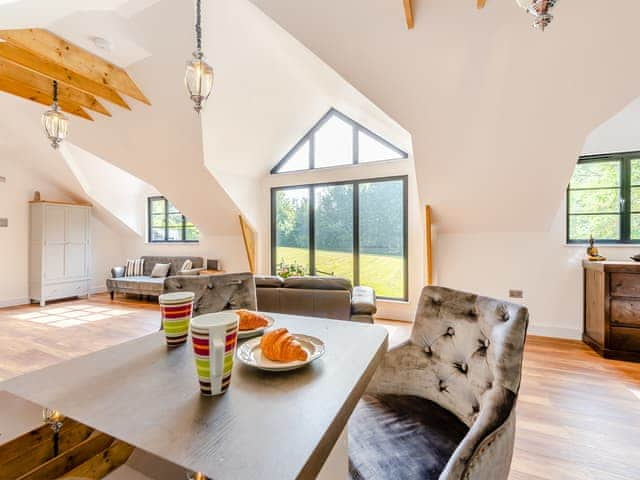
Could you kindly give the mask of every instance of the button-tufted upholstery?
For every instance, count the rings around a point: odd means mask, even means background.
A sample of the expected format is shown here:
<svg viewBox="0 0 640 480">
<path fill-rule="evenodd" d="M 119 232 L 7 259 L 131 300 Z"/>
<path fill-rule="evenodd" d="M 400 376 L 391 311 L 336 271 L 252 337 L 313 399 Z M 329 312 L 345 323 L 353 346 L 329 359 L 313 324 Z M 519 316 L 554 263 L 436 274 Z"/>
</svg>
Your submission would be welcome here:
<svg viewBox="0 0 640 480">
<path fill-rule="evenodd" d="M 164 280 L 164 293 L 180 291 L 189 291 L 194 293 L 194 316 L 226 310 L 244 308 L 252 310 L 257 310 L 256 292 L 254 278 L 251 273 L 232 274 L 205 276 L 183 276 L 170 277 Z"/>
<path fill-rule="evenodd" d="M 512 455 L 515 424 L 514 408 L 520 384 L 522 357 L 529 313 L 525 307 L 490 298 L 439 287 L 425 287 L 419 302 L 414 326 L 409 341 L 389 351 L 368 388 L 368 394 L 377 397 L 388 395 L 418 397 L 433 402 L 455 415 L 469 430 L 457 447 L 440 473 L 431 477 L 443 480 L 464 479 L 484 479 L 499 480 L 507 478 Z M 371 458 L 366 451 L 371 444 L 363 444 L 355 437 L 351 443 L 359 447 L 350 450 L 351 463 L 360 470 L 375 472 L 371 477 L 376 479 L 397 478 L 426 478 L 412 476 L 410 472 L 389 471 L 382 465 L 371 465 Z M 360 421 L 359 406 L 351 421 Z M 398 452 L 402 452 L 402 441 L 396 440 Z"/>
</svg>

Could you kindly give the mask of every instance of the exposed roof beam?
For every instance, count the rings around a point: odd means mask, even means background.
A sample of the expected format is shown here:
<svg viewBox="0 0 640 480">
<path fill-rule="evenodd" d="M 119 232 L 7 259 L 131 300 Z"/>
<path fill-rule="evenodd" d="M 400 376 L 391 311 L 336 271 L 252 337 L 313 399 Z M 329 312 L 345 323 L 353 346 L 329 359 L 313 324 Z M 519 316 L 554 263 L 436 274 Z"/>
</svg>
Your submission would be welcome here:
<svg viewBox="0 0 640 480">
<path fill-rule="evenodd" d="M 51 92 L 46 92 L 9 79 L 0 77 L 0 91 L 24 98 L 49 107 L 52 103 Z M 59 98 L 59 102 L 60 108 L 65 112 L 82 118 L 93 122 L 93 118 L 80 106 L 66 99 Z"/>
<path fill-rule="evenodd" d="M 118 93 L 109 87 L 89 79 L 60 65 L 43 58 L 28 51 L 19 48 L 7 42 L 0 42 L 0 57 L 33 71 L 41 74 L 53 80 L 57 80 L 61 83 L 80 90 L 86 93 L 97 96 L 129 110 L 131 108 Z"/>
<path fill-rule="evenodd" d="M 9 43 L 43 58 L 54 64 L 61 66 L 84 77 L 149 105 L 149 101 L 125 70 L 112 64 L 93 54 L 68 42 L 62 38 L 44 29 L 20 29 L 18 30 L 6 30 L 0 31 L 0 37 Z"/>
<path fill-rule="evenodd" d="M 45 92 L 48 90 L 52 91 L 52 80 L 42 75 L 0 58 L 0 77 L 14 82 L 21 83 L 28 87 Z M 110 112 L 93 96 L 69 86 L 62 84 L 59 88 L 59 99 L 63 102 L 67 102 L 96 111 L 107 116 L 111 116 Z"/>
<path fill-rule="evenodd" d="M 403 0 L 404 8 L 406 23 L 408 29 L 413 29 L 414 27 L 413 1 L 414 0 Z"/>
<path fill-rule="evenodd" d="M 486 0 L 477 0 L 477 7 L 478 9 L 482 9 L 484 8 L 486 4 Z"/>
</svg>

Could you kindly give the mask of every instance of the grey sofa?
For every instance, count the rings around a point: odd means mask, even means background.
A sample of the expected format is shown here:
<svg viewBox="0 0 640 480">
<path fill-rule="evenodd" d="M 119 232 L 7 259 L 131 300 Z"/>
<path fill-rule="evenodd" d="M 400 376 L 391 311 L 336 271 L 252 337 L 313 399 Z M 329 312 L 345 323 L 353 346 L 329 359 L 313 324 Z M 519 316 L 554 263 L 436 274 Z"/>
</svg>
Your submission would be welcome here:
<svg viewBox="0 0 640 480">
<path fill-rule="evenodd" d="M 124 277 L 125 266 L 118 266 L 111 269 L 111 277 L 105 281 L 112 300 L 116 292 L 123 293 L 154 296 L 159 296 L 163 291 L 165 278 L 153 278 L 150 276 L 155 264 L 170 264 L 168 276 L 190 276 L 199 275 L 200 271 L 204 270 L 204 259 L 201 257 L 183 256 L 143 256 L 144 261 L 143 276 Z M 187 271 L 180 270 L 186 260 L 191 260 L 192 264 L 192 269 Z"/>
<path fill-rule="evenodd" d="M 422 293 L 410 340 L 388 352 L 349 421 L 349 441 L 350 475 L 352 480 L 383 479 L 424 480 L 432 479 L 449 480 L 472 479 L 479 480 L 507 480 L 514 446 L 516 401 L 520 385 L 523 350 L 528 322 L 528 309 L 518 305 L 440 287 L 426 287 Z"/>
<path fill-rule="evenodd" d="M 376 312 L 376 297 L 373 289 L 365 286 L 352 287 L 351 282 L 347 279 L 335 277 L 290 277 L 286 279 L 276 276 L 255 276 L 258 308 L 261 311 L 355 321 L 365 323 L 373 323 L 373 316 Z"/>
<path fill-rule="evenodd" d="M 233 273 L 235 274 L 192 276 L 177 276 L 164 279 L 163 286 L 163 293 L 186 291 L 194 293 L 194 305 L 193 316 L 233 309 L 242 309 L 257 310 L 256 291 L 253 275 L 249 273 Z"/>
</svg>

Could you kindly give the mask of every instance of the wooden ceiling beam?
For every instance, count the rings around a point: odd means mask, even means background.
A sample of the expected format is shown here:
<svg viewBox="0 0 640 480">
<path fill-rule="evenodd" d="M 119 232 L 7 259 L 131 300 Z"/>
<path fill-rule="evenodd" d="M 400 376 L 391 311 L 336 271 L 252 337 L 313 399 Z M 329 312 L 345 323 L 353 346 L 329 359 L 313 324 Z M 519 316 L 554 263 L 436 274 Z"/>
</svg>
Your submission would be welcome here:
<svg viewBox="0 0 640 480">
<path fill-rule="evenodd" d="M 30 52 L 17 47 L 9 42 L 0 42 L 0 57 L 35 72 L 45 76 L 52 80 L 57 80 L 61 83 L 82 91 L 88 94 L 97 96 L 126 109 L 131 110 L 129 106 L 121 96 L 113 89 L 105 85 L 96 82 L 66 68 Z"/>
<path fill-rule="evenodd" d="M 406 23 L 408 29 L 413 29 L 414 27 L 413 0 L 403 0 Z"/>
<path fill-rule="evenodd" d="M 118 67 L 87 51 L 72 44 L 45 29 L 20 29 L 18 30 L 0 30 L 0 38 L 11 44 L 35 54 L 57 66 L 65 68 L 76 74 L 149 105 L 150 102 L 124 69 Z"/>
<path fill-rule="evenodd" d="M 486 0 L 477 0 L 477 7 L 478 9 L 482 9 L 484 8 L 486 4 Z"/>
<path fill-rule="evenodd" d="M 48 107 L 52 105 L 52 96 L 50 91 L 43 91 L 15 81 L 0 76 L 0 91 L 24 98 Z M 90 121 L 94 120 L 81 106 L 66 99 L 60 98 L 59 105 L 63 112 L 77 116 Z"/>
<path fill-rule="evenodd" d="M 52 91 L 52 80 L 40 74 L 0 58 L 0 77 L 5 79 L 24 84 L 28 87 L 41 91 L 46 92 L 48 89 Z M 59 86 L 59 98 L 62 102 L 74 104 L 97 112 L 107 116 L 111 116 L 110 112 L 93 96 L 69 86 L 63 84 Z"/>
</svg>

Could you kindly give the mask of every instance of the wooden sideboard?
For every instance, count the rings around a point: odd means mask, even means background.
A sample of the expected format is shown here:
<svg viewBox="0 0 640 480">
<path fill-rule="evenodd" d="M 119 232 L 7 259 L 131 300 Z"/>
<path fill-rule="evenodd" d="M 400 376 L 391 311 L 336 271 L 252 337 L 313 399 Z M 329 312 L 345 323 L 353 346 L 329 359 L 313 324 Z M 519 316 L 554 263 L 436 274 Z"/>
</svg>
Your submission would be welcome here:
<svg viewBox="0 0 640 480">
<path fill-rule="evenodd" d="M 640 263 L 619 261 L 590 262 L 585 260 L 583 264 L 584 272 L 584 312 L 583 341 L 606 358 L 610 358 L 640 362 Z"/>
</svg>

